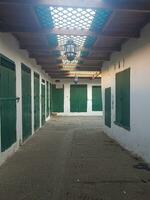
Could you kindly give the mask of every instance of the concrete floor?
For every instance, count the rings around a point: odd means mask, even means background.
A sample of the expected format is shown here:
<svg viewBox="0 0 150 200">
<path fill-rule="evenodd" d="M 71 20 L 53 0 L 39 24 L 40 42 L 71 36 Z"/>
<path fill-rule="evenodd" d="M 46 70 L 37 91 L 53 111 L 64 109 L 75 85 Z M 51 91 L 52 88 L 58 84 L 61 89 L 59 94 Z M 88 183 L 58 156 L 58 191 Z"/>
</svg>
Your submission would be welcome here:
<svg viewBox="0 0 150 200">
<path fill-rule="evenodd" d="M 31 138 L 26 144 L 21 147 L 19 151 L 6 162 L 0 169 L 0 200 L 150 200 L 150 171 L 135 169 L 133 166 L 143 161 L 132 156 L 104 134 L 101 129 L 102 127 L 100 118 L 96 117 L 66 117 L 62 118 L 54 118 L 50 121 Z"/>
</svg>

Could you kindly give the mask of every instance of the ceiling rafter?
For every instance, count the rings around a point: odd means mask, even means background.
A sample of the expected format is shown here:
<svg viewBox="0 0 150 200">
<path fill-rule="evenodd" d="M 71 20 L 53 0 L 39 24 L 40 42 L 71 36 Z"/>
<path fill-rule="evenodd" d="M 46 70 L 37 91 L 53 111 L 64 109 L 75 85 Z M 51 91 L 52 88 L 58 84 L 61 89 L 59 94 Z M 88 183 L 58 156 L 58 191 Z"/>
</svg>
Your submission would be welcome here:
<svg viewBox="0 0 150 200">
<path fill-rule="evenodd" d="M 44 57 L 37 57 L 36 59 L 38 63 L 43 64 L 49 64 L 47 63 L 51 64 L 54 63 L 54 64 L 58 63 L 57 64 L 61 63 L 62 59 L 62 57 L 59 57 L 55 59 L 52 59 L 47 56 L 48 57 L 42 58 Z M 78 60 L 81 61 L 97 62 L 102 61 L 108 61 L 109 59 L 109 57 L 87 57 L 83 58 L 79 57 L 80 58 L 77 57 Z"/>
<path fill-rule="evenodd" d="M 89 36 L 96 37 L 97 39 L 100 37 L 106 37 L 123 38 L 137 38 L 139 37 L 139 33 L 137 32 L 129 32 L 131 31 L 123 32 L 115 31 L 115 30 L 110 32 L 106 31 L 103 31 L 99 33 L 98 32 L 94 32 L 84 29 L 83 30 L 73 29 L 55 28 L 50 30 L 50 29 L 38 29 L 26 27 L 19 27 L 4 25 L 0 25 L 0 31 L 3 32 L 11 32 L 15 34 L 20 33 L 26 33 L 35 34 L 35 35 L 40 33 L 40 34 L 44 35 L 51 36 L 51 34 L 59 35 L 76 36 Z"/>
<path fill-rule="evenodd" d="M 88 68 L 93 67 L 100 67 L 100 64 L 98 63 L 93 65 L 89 64 L 84 65 L 86 64 L 64 64 L 60 63 L 62 64 L 57 63 L 59 64 L 54 63 L 56 64 L 53 64 L 49 63 L 51 64 L 47 63 L 43 63 L 43 66 L 46 68 L 55 67 L 59 67 L 57 68 L 61 67 L 59 68 L 64 67 L 77 67 L 75 66 L 82 67 L 88 67 L 86 68 L 90 67 Z"/>
<path fill-rule="evenodd" d="M 31 44 L 22 44 L 20 45 L 21 49 L 27 49 L 32 51 L 32 55 L 41 55 L 39 54 L 43 55 L 45 51 L 45 55 L 47 52 L 48 56 L 50 52 L 57 51 L 61 51 L 62 49 L 62 47 L 46 48 L 45 45 Z M 90 48 L 84 48 L 86 47 L 81 48 L 81 51 L 88 51 L 92 50 L 94 52 L 105 52 L 120 51 L 121 49 L 121 48 L 117 46 L 113 47 L 105 47 L 101 46 L 103 47 L 93 47 L 92 49 Z"/>
</svg>

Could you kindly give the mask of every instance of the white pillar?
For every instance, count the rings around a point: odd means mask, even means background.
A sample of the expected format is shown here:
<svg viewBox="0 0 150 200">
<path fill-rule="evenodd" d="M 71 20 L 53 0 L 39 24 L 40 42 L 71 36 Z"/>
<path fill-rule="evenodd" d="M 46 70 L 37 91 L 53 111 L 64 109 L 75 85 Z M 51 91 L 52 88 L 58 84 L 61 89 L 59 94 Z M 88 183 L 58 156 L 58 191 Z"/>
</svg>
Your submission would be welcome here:
<svg viewBox="0 0 150 200">
<path fill-rule="evenodd" d="M 32 124 L 31 122 L 32 126 L 32 136 L 34 133 L 34 72 L 35 71 L 31 70 L 31 110 Z"/>
<path fill-rule="evenodd" d="M 87 112 L 92 112 L 92 85 L 91 84 L 87 84 Z"/>
<path fill-rule="evenodd" d="M 69 113 L 70 111 L 70 84 L 66 83 L 65 85 L 64 83 L 64 113 Z"/>
<path fill-rule="evenodd" d="M 23 142 L 22 127 L 22 82 L 21 78 L 22 80 L 21 69 L 21 63 L 18 61 L 16 61 L 16 97 L 19 97 L 20 99 L 18 103 L 17 101 L 16 108 L 16 125 L 17 137 L 17 141 L 18 145 L 21 144 L 22 140 Z"/>
</svg>

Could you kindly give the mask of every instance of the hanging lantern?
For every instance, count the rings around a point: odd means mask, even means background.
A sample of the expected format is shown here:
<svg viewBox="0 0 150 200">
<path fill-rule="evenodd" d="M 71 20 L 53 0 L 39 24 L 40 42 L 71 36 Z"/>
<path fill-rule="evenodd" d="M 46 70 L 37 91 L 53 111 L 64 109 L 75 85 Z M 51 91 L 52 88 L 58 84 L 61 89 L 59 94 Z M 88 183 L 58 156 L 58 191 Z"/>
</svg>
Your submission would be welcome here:
<svg viewBox="0 0 150 200">
<path fill-rule="evenodd" d="M 71 39 L 69 39 L 64 46 L 65 54 L 67 58 L 69 61 L 73 61 L 75 59 L 76 55 L 76 47 L 77 47 L 73 40 Z"/>
<path fill-rule="evenodd" d="M 77 76 L 78 75 L 75 75 L 74 82 L 76 85 L 79 81 L 79 80 Z"/>
</svg>

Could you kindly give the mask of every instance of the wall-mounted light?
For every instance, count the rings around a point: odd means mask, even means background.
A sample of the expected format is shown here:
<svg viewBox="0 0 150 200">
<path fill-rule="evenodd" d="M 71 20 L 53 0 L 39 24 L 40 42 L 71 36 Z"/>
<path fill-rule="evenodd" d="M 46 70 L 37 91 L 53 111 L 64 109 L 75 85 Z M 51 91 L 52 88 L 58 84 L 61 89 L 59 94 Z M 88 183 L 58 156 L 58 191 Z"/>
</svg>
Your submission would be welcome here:
<svg viewBox="0 0 150 200">
<path fill-rule="evenodd" d="M 78 84 L 79 80 L 77 75 L 75 75 L 74 82 L 76 84 Z"/>
</svg>

